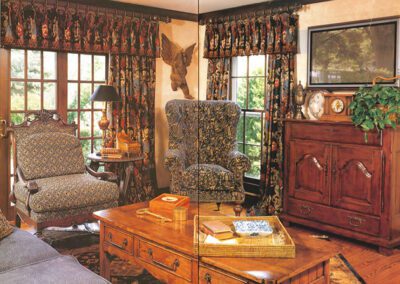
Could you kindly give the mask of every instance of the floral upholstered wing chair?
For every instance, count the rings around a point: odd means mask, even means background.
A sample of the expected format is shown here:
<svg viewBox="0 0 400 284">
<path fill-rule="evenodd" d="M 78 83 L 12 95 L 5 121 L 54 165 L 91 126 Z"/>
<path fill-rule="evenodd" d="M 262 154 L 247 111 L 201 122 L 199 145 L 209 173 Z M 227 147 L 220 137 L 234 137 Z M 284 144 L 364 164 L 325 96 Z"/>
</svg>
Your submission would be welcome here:
<svg viewBox="0 0 400 284">
<path fill-rule="evenodd" d="M 243 182 L 244 173 L 250 169 L 250 162 L 248 157 L 236 150 L 236 132 L 241 110 L 238 105 L 230 101 L 202 101 L 172 100 L 167 103 L 166 112 L 169 128 L 169 148 L 165 156 L 165 166 L 171 173 L 171 180 L 170 189 L 172 193 L 189 196 L 193 201 L 217 203 L 218 210 L 221 202 L 235 202 L 235 215 L 240 215 L 245 197 Z"/>
<path fill-rule="evenodd" d="M 78 138 L 74 136 L 77 125 L 64 123 L 55 112 L 41 111 L 28 114 L 23 124 L 7 128 L 10 133 L 13 146 L 14 162 L 16 177 L 11 194 L 11 199 L 16 205 L 17 214 L 16 225 L 20 225 L 21 219 L 39 230 L 49 226 L 68 226 L 85 222 L 92 219 L 92 212 L 118 206 L 119 190 L 116 184 L 107 180 L 115 180 L 115 175 L 111 173 L 99 173 L 95 172 L 85 165 L 81 144 Z"/>
</svg>

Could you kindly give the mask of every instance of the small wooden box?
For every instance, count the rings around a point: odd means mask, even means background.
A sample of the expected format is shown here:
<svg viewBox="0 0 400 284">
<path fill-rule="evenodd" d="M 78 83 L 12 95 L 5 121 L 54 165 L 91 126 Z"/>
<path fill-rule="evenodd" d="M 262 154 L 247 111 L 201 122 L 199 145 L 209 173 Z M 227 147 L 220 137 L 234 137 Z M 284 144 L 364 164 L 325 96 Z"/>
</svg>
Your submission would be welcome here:
<svg viewBox="0 0 400 284">
<path fill-rule="evenodd" d="M 173 219 L 174 213 L 174 209 L 177 207 L 184 207 L 189 208 L 190 202 L 190 198 L 185 196 L 170 194 L 164 193 L 150 201 L 149 204 L 149 210 L 154 213 L 161 215 L 168 218 Z M 175 198 L 178 200 L 174 201 L 165 201 L 162 199 L 166 199 L 167 198 Z"/>
<path fill-rule="evenodd" d="M 204 256 L 233 257 L 261 257 L 284 258 L 295 258 L 295 245 L 292 239 L 280 221 L 278 217 L 274 216 L 244 217 L 212 216 L 194 216 L 194 249 L 195 255 Z M 263 220 L 267 221 L 273 229 L 273 234 L 265 237 L 237 237 L 238 244 L 204 244 L 205 234 L 199 230 L 199 225 L 208 220 L 218 220 L 232 227 L 232 221 L 237 220 Z M 275 240 L 278 236 L 282 240 L 278 242 Z"/>
</svg>

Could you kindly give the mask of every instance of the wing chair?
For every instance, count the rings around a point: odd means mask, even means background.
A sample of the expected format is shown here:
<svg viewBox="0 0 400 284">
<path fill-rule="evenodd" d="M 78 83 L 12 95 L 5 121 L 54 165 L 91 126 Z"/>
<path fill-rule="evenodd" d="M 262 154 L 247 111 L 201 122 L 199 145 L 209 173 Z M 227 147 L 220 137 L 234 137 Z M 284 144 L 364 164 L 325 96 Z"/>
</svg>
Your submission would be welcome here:
<svg viewBox="0 0 400 284">
<path fill-rule="evenodd" d="M 13 149 L 13 158 L 15 178 L 10 198 L 16 205 L 16 225 L 20 226 L 21 219 L 39 231 L 45 227 L 52 226 L 68 226 L 85 222 L 92 219 L 92 212 L 116 206 L 118 205 L 119 191 L 117 184 L 104 180 L 115 179 L 115 175 L 107 172 L 97 173 L 85 165 L 81 144 L 78 138 L 74 135 L 76 131 L 76 124 L 65 124 L 55 112 L 41 111 L 27 114 L 25 120 L 22 124 L 9 127 Z"/>
<path fill-rule="evenodd" d="M 171 172 L 171 180 L 170 189 L 172 193 L 189 196 L 193 201 L 204 202 L 216 202 L 219 210 L 220 202 L 236 202 L 234 209 L 236 215 L 240 215 L 245 197 L 243 182 L 244 173 L 250 169 L 250 162 L 248 157 L 236 150 L 236 130 L 240 115 L 240 107 L 232 101 L 204 101 L 172 100 L 167 103 L 166 112 L 169 128 L 169 148 L 166 153 L 164 162 L 166 167 Z"/>
</svg>

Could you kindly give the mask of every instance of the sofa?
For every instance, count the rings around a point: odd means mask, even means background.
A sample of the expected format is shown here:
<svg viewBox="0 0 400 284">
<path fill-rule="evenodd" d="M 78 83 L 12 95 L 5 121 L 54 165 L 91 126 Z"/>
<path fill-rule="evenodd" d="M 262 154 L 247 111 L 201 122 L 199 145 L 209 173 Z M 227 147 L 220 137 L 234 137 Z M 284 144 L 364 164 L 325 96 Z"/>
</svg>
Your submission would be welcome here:
<svg viewBox="0 0 400 284">
<path fill-rule="evenodd" d="M 61 255 L 53 248 L 41 240 L 26 231 L 15 229 L 12 233 L 0 241 L 0 283 L 39 283 L 37 284 L 56 283 L 110 283 L 101 277 L 81 265 L 74 257 Z"/>
</svg>

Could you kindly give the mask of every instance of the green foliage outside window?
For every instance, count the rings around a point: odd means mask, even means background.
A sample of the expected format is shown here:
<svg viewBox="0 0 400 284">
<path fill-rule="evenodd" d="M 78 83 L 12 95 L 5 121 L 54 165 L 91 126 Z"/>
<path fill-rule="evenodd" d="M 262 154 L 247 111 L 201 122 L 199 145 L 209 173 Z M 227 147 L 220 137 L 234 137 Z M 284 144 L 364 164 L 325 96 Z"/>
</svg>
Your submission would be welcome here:
<svg viewBox="0 0 400 284">
<path fill-rule="evenodd" d="M 239 121 L 237 133 L 238 150 L 245 154 L 250 158 L 251 164 L 251 169 L 246 174 L 246 176 L 257 179 L 260 177 L 261 159 L 262 125 L 262 120 L 263 118 L 261 112 L 253 112 L 250 110 L 256 110 L 261 111 L 264 109 L 265 87 L 265 82 L 264 71 L 262 67 L 255 69 L 249 74 L 248 83 L 249 88 L 248 93 L 248 106 L 247 103 L 247 84 L 239 84 L 236 95 L 236 102 L 243 108 L 249 109 L 242 113 Z"/>
</svg>

